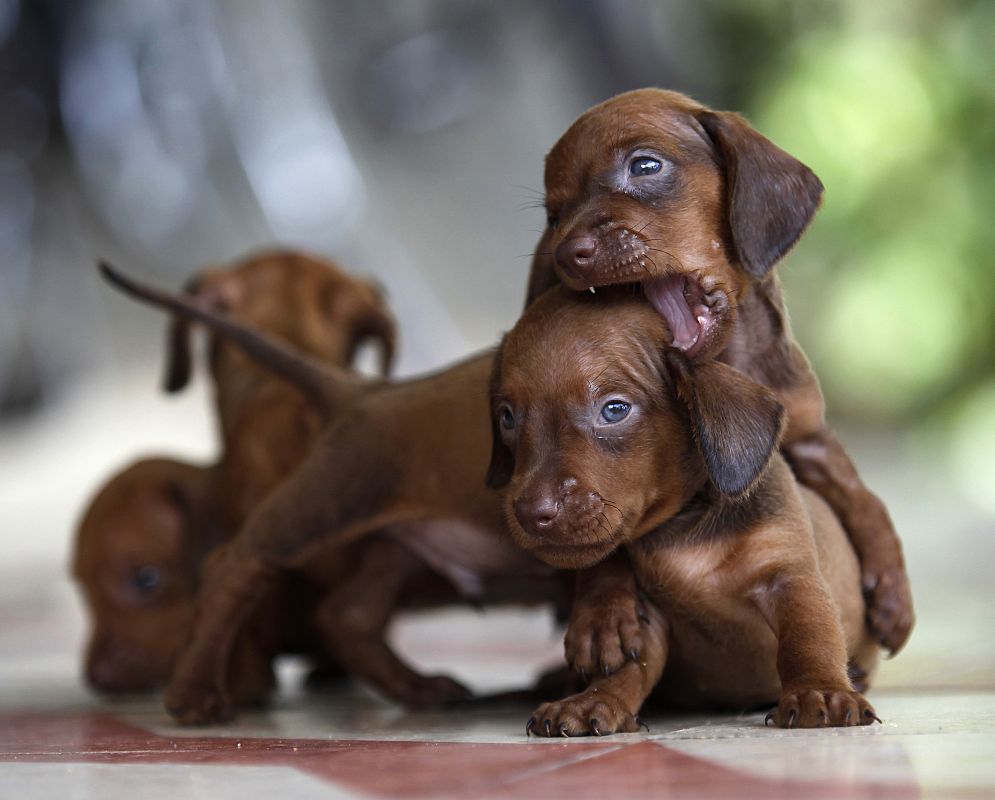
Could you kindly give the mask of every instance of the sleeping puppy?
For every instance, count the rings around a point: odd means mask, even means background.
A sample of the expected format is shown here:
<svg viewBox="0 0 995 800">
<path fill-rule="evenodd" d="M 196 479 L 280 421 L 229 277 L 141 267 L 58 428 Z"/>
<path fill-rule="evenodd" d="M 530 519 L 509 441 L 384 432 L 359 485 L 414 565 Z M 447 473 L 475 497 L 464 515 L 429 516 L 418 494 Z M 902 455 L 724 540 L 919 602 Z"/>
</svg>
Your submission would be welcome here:
<svg viewBox="0 0 995 800">
<path fill-rule="evenodd" d="M 533 260 L 528 296 L 529 304 L 545 289 L 560 282 L 579 291 L 620 284 L 639 284 L 649 304 L 668 322 L 672 346 L 693 358 L 710 353 L 772 390 L 788 413 L 780 449 L 801 482 L 819 494 L 838 515 L 860 559 L 863 589 L 868 597 L 868 622 L 880 643 L 894 654 L 904 646 L 914 622 L 912 602 L 900 544 L 883 503 L 865 487 L 841 445 L 825 423 L 823 398 L 817 381 L 790 330 L 774 268 L 806 229 L 821 201 L 823 185 L 807 167 L 771 143 L 737 114 L 713 111 L 680 94 L 651 88 L 622 94 L 586 111 L 551 149 L 545 164 L 547 225 Z M 568 660 L 583 669 L 621 664 L 622 653 L 593 654 L 568 651 Z"/>
<path fill-rule="evenodd" d="M 866 725 L 878 717 L 850 681 L 847 664 L 866 676 L 874 665 L 878 647 L 866 626 L 857 557 L 837 519 L 823 500 L 798 483 L 777 448 L 786 413 L 774 393 L 730 366 L 710 359 L 692 359 L 673 344 L 673 332 L 649 304 L 624 289 L 589 295 L 557 287 L 534 302 L 503 342 L 492 373 L 493 451 L 488 477 L 491 487 L 505 487 L 506 517 L 513 539 L 525 550 L 554 567 L 580 570 L 624 553 L 647 599 L 640 624 L 641 654 L 611 674 L 598 677 L 583 692 L 539 708 L 527 727 L 532 733 L 567 736 L 637 730 L 639 707 L 656 685 L 665 699 L 690 709 L 743 708 L 777 703 L 769 719 L 783 727 Z"/>
</svg>

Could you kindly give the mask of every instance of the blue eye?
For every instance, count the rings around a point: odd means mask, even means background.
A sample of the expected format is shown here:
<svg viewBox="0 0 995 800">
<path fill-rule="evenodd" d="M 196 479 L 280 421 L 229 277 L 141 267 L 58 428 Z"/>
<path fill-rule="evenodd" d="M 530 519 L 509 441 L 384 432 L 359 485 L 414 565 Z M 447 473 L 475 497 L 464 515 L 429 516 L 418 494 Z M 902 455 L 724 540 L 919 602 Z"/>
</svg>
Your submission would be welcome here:
<svg viewBox="0 0 995 800">
<path fill-rule="evenodd" d="M 160 584 L 162 577 L 162 570 L 157 567 L 151 565 L 147 565 L 135 570 L 131 577 L 131 583 L 134 588 L 141 593 L 148 593 L 156 589 Z"/>
<path fill-rule="evenodd" d="M 509 406 L 506 405 L 501 407 L 499 413 L 500 425 L 502 429 L 511 431 L 510 430 L 514 429 L 516 422 L 515 417 Z"/>
<path fill-rule="evenodd" d="M 610 424 L 618 423 L 627 417 L 631 410 L 631 404 L 623 401 L 615 400 L 607 402 L 601 410 L 600 417 L 603 422 Z"/>
<path fill-rule="evenodd" d="M 657 159 L 649 157 L 637 157 L 630 162 L 629 169 L 629 174 L 637 177 L 651 175 L 655 174 L 661 171 L 663 165 L 661 161 Z"/>
</svg>

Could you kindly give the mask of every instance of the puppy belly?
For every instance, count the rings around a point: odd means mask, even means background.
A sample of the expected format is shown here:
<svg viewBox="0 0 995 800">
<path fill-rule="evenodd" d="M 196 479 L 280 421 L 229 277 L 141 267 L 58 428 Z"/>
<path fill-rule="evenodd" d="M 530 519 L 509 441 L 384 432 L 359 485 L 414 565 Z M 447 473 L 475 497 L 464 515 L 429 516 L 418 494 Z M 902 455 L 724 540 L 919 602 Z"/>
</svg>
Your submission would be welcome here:
<svg viewBox="0 0 995 800">
<path fill-rule="evenodd" d="M 776 702 L 780 694 L 780 681 L 776 669 L 777 641 L 768 626 L 760 624 L 724 629 L 715 627 L 705 630 L 692 626 L 672 623 L 667 665 L 655 693 L 669 705 L 688 710 L 741 709 Z"/>
</svg>

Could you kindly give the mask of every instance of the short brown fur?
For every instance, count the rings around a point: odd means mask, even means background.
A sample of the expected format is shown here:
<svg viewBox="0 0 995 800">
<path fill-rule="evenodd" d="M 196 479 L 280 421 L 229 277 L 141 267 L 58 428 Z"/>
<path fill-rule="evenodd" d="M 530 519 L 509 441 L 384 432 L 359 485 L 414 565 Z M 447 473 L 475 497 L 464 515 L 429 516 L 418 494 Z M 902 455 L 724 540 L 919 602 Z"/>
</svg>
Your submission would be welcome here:
<svg viewBox="0 0 995 800">
<path fill-rule="evenodd" d="M 611 650 L 627 641 L 639 650 L 577 695 L 539 707 L 528 728 L 542 735 L 585 735 L 637 730 L 639 708 L 654 687 L 670 703 L 693 709 L 738 708 L 777 703 L 770 720 L 785 727 L 866 724 L 876 719 L 873 709 L 849 681 L 848 662 L 869 675 L 878 650 L 865 624 L 857 558 L 842 528 L 823 500 L 798 484 L 776 447 L 785 414 L 774 393 L 727 365 L 704 358 L 693 361 L 672 346 L 670 329 L 647 304 L 624 289 L 591 296 L 556 287 L 535 302 L 504 341 L 492 382 L 496 458 L 509 468 L 505 515 L 516 543 L 555 567 L 587 569 L 605 560 L 598 581 L 579 584 L 612 623 L 613 580 L 621 581 L 621 597 L 629 597 L 629 570 L 635 571 L 643 598 L 631 608 L 639 621 L 636 630 L 619 629 Z M 620 420 L 608 421 L 604 416 L 619 403 L 630 408 Z"/>
<path fill-rule="evenodd" d="M 883 503 L 865 487 L 839 441 L 825 423 L 823 395 L 803 353 L 792 337 L 774 268 L 808 226 L 821 201 L 823 187 L 813 172 L 751 128 L 740 115 L 713 111 L 678 93 L 648 88 L 616 96 L 582 114 L 550 151 L 545 166 L 546 205 L 549 221 L 536 250 L 529 282 L 528 303 L 559 281 L 576 290 L 637 282 L 671 325 L 672 343 L 693 357 L 710 353 L 773 390 L 788 414 L 780 449 L 800 481 L 827 501 L 841 521 L 860 558 L 863 589 L 868 597 L 868 621 L 881 645 L 895 653 L 905 644 L 915 621 L 901 546 Z M 568 654 L 569 660 L 590 661 L 589 653 Z M 658 171 L 644 175 L 630 174 L 643 168 Z"/>
</svg>

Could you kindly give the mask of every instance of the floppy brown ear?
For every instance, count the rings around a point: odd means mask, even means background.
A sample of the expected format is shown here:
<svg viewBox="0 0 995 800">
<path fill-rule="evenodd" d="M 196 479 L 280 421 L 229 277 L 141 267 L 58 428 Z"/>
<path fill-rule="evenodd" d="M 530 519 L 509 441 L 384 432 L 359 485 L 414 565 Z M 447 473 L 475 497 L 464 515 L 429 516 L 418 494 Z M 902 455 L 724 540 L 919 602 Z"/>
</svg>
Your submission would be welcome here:
<svg viewBox="0 0 995 800">
<path fill-rule="evenodd" d="M 172 393 L 180 392 L 189 383 L 192 372 L 192 361 L 190 340 L 191 328 L 189 321 L 174 316 L 167 329 L 166 359 L 163 384 L 165 392 Z M 241 295 L 234 275 L 217 269 L 208 269 L 200 272 L 189 278 L 182 290 L 182 295 L 205 300 L 215 309 L 229 311 L 239 302 Z"/>
<path fill-rule="evenodd" d="M 176 393 L 185 388 L 190 381 L 192 370 L 191 346 L 190 341 L 191 327 L 188 321 L 173 316 L 167 328 L 166 355 L 164 370 L 163 388 L 168 393 Z M 200 292 L 203 278 L 199 273 L 191 277 L 182 289 L 184 295 L 195 296 Z"/>
<path fill-rule="evenodd" d="M 757 278 L 763 277 L 792 247 L 807 227 L 821 203 L 824 188 L 818 177 L 806 166 L 756 131 L 738 113 L 706 111 L 698 115 L 698 119 L 718 149 L 725 164 L 728 214 L 736 252 L 744 269 Z"/>
<path fill-rule="evenodd" d="M 492 489 L 499 489 L 505 487 L 510 482 L 514 469 L 514 456 L 503 440 L 494 407 L 494 399 L 501 383 L 500 363 L 504 345 L 503 338 L 495 354 L 490 378 L 489 403 L 491 418 L 492 449 L 490 461 L 485 480 L 486 487 Z"/>
<path fill-rule="evenodd" d="M 364 297 L 352 312 L 352 338 L 349 345 L 349 362 L 352 362 L 360 346 L 364 341 L 372 339 L 380 345 L 380 372 L 385 377 L 389 375 L 392 367 L 396 344 L 397 333 L 395 320 L 387 305 L 383 289 L 372 283 L 367 283 L 370 297 Z"/>
<path fill-rule="evenodd" d="M 666 359 L 679 396 L 688 409 L 694 440 L 704 460 L 709 477 L 718 490 L 726 495 L 735 496 L 748 492 L 763 472 L 779 442 L 785 418 L 785 410 L 771 391 L 732 367 L 716 361 L 692 364 L 682 352 L 668 349 Z"/>
</svg>

